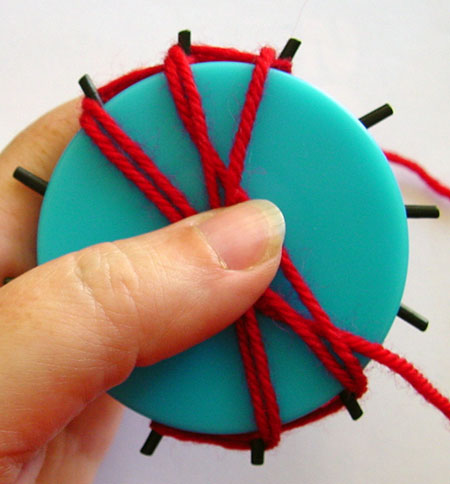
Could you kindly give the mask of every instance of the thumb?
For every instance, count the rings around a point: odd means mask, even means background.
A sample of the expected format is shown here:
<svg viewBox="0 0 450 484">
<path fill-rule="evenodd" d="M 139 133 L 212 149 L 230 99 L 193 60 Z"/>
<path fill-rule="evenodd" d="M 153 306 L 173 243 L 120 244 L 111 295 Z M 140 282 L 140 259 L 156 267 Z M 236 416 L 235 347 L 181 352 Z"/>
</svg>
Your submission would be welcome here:
<svg viewBox="0 0 450 484">
<path fill-rule="evenodd" d="M 112 243 L 100 244 L 60 258 L 29 271 L 0 290 L 0 454 L 11 455 L 35 450 L 49 440 L 93 399 L 103 392 L 123 381 L 136 365 L 148 365 L 170 356 L 206 339 L 235 321 L 257 300 L 272 280 L 278 267 L 284 232 L 284 221 L 280 211 L 270 202 L 258 200 L 199 214 L 152 233 Z"/>
</svg>

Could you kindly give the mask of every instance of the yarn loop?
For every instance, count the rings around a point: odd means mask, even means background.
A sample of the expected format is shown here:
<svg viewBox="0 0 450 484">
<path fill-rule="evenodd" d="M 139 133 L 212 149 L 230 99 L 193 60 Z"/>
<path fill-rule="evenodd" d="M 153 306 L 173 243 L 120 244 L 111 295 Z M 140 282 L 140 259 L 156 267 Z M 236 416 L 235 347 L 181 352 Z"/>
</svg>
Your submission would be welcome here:
<svg viewBox="0 0 450 484">
<path fill-rule="evenodd" d="M 274 49 L 263 47 L 258 55 L 231 49 L 192 45 L 189 57 L 178 44 L 169 49 L 163 65 L 134 71 L 110 83 L 99 90 L 104 103 L 136 82 L 158 73 L 164 73 L 180 119 L 199 153 L 210 207 L 215 208 L 248 200 L 248 196 L 240 185 L 253 128 L 264 91 L 265 82 L 271 67 L 291 73 L 291 61 L 277 58 Z M 258 302 L 236 322 L 235 327 L 258 431 L 246 434 L 226 435 L 212 435 L 181 431 L 152 421 L 151 427 L 163 435 L 170 435 L 179 439 L 218 444 L 226 448 L 249 449 L 252 439 L 261 438 L 266 449 L 277 446 L 283 431 L 313 422 L 342 408 L 342 402 L 338 396 L 311 413 L 287 424 L 282 424 L 276 394 L 271 381 L 269 364 L 257 318 L 256 311 L 290 327 L 307 345 L 324 366 L 343 387 L 359 398 L 367 391 L 367 379 L 355 353 L 371 358 L 386 366 L 403 377 L 426 399 L 450 419 L 450 401 L 442 395 L 407 361 L 378 344 L 343 330 L 334 325 L 291 260 L 287 250 L 283 247 L 280 268 L 311 317 L 304 317 L 272 289 L 268 288 Z M 197 213 L 186 197 L 160 170 L 139 145 L 124 132 L 113 118 L 94 100 L 85 97 L 82 103 L 81 126 L 105 157 L 139 188 L 171 223 Z M 191 69 L 191 64 L 221 60 L 255 64 L 227 165 L 220 158 L 210 139 L 201 99 Z M 386 152 L 387 159 L 413 169 L 434 189 L 450 199 L 450 190 L 435 180 L 416 164 L 390 152 Z"/>
</svg>

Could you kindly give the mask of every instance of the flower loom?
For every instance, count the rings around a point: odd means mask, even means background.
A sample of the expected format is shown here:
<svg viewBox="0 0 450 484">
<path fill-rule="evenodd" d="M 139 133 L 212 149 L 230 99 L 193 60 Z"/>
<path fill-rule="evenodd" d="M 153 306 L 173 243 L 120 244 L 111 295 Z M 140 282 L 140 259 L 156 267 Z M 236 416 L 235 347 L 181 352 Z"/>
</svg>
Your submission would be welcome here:
<svg viewBox="0 0 450 484">
<path fill-rule="evenodd" d="M 79 81 L 85 95 L 80 120 L 82 129 L 66 148 L 49 183 L 18 167 L 13 176 L 44 196 L 38 232 L 38 263 L 93 244 L 142 234 L 201 211 L 261 197 L 275 202 L 285 214 L 287 232 L 280 268 L 273 282 L 260 299 L 231 328 L 181 354 L 146 368 L 136 368 L 126 381 L 109 392 L 122 403 L 151 419 L 151 432 L 141 452 L 151 455 L 164 434 L 187 441 L 217 444 L 230 449 L 250 449 L 252 464 L 263 464 L 265 451 L 278 445 L 283 432 L 315 421 L 345 407 L 354 420 L 363 415 L 358 400 L 368 388 L 363 368 L 372 359 L 398 373 L 449 419 L 450 401 L 438 392 L 411 364 L 381 345 L 396 315 L 423 331 L 429 322 L 401 303 L 407 270 L 408 248 L 407 218 L 434 218 L 440 215 L 436 206 L 404 205 L 388 162 L 403 165 L 417 173 L 433 190 L 450 199 L 450 190 L 426 173 L 419 165 L 394 153 L 381 151 L 366 129 L 393 113 L 387 104 L 358 119 L 320 91 L 291 74 L 292 59 L 301 42 L 291 38 L 280 54 L 265 46 L 257 55 L 232 49 L 191 44 L 189 31 L 183 31 L 161 65 L 131 72 L 97 90 L 87 75 Z"/>
</svg>

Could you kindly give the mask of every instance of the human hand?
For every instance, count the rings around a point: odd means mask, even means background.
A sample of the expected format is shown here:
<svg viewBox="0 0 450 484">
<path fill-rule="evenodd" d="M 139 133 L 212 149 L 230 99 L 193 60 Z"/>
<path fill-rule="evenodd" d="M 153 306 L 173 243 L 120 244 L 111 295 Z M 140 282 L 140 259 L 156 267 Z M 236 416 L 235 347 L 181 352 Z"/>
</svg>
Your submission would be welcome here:
<svg viewBox="0 0 450 484">
<path fill-rule="evenodd" d="M 1 280 L 11 276 L 16 278 L 0 289 L 0 481 L 4 484 L 53 483 L 90 483 L 119 423 L 121 405 L 104 392 L 125 380 L 134 367 L 156 363 L 204 340 L 231 324 L 255 302 L 272 280 L 278 267 L 284 232 L 284 219 L 275 205 L 265 201 L 246 202 L 230 208 L 203 213 L 151 233 L 125 240 L 97 245 L 36 267 L 35 252 L 36 231 L 41 197 L 15 181 L 11 175 L 17 165 L 21 165 L 45 179 L 49 177 L 62 151 L 78 129 L 79 101 L 72 101 L 49 113 L 24 131 L 0 155 L 0 220 Z"/>
</svg>

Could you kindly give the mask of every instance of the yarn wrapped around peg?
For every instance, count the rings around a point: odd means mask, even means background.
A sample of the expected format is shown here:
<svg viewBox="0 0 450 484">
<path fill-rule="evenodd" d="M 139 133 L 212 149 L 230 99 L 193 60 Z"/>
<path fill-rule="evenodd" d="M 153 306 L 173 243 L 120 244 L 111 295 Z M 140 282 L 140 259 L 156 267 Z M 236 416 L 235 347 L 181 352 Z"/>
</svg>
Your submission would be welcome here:
<svg viewBox="0 0 450 484">
<path fill-rule="evenodd" d="M 110 391 L 115 398 L 151 419 L 152 431 L 141 452 L 151 455 L 164 435 L 195 442 L 216 444 L 230 449 L 251 450 L 251 463 L 262 465 L 265 451 L 278 445 L 283 432 L 316 421 L 345 407 L 355 421 L 363 415 L 358 401 L 368 389 L 363 367 L 372 359 L 398 373 L 449 419 L 450 403 L 413 365 L 381 345 L 396 315 L 424 331 L 428 322 L 401 302 L 406 277 L 408 252 L 407 217 L 436 217 L 437 207 L 405 206 L 388 161 L 414 170 L 431 188 L 450 199 L 450 191 L 416 163 L 392 152 L 382 152 L 366 129 L 393 113 L 387 104 L 358 119 L 325 94 L 291 74 L 292 58 L 301 42 L 291 39 L 278 57 L 274 49 L 265 46 L 256 54 L 231 49 L 191 44 L 189 31 L 183 31 L 161 65 L 134 71 L 97 90 L 87 75 L 79 82 L 86 96 L 82 101 L 81 129 L 64 153 L 48 184 L 19 168 L 14 176 L 44 196 L 38 235 L 39 264 L 94 243 L 132 236 L 172 223 L 206 209 L 235 204 L 251 198 L 267 198 L 278 204 L 285 216 L 288 230 L 278 275 L 262 297 L 230 329 L 188 351 L 147 368 L 137 368 L 126 382 Z"/>
</svg>

